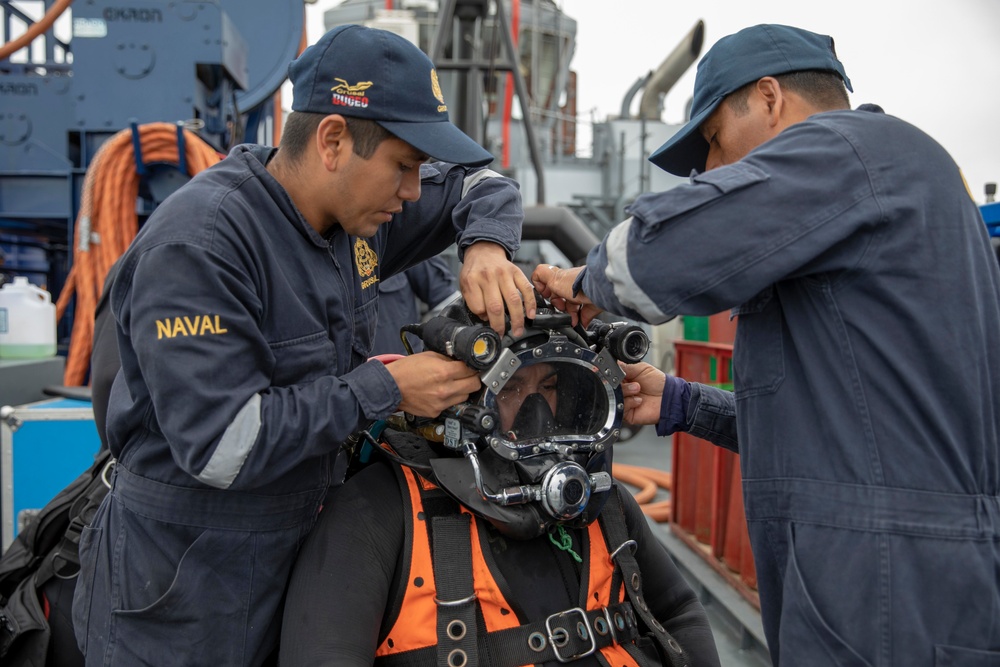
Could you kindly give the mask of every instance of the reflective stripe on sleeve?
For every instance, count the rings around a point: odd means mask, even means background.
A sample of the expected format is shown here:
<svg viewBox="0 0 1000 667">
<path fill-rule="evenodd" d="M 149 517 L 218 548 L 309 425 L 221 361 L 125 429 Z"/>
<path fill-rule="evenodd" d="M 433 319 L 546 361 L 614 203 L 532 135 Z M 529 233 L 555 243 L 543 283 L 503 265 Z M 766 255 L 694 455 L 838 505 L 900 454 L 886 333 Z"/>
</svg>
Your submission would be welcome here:
<svg viewBox="0 0 1000 667">
<path fill-rule="evenodd" d="M 242 468 L 258 436 L 261 425 L 261 396 L 255 393 L 239 411 L 224 433 L 207 465 L 197 477 L 199 481 L 214 487 L 228 489 Z"/>
<path fill-rule="evenodd" d="M 666 321 L 666 316 L 634 280 L 628 266 L 628 240 L 633 218 L 631 217 L 615 226 L 609 233 L 605 245 L 607 264 L 604 275 L 611 285 L 615 296 L 621 304 L 643 315 L 644 319 L 652 323 Z"/>
<path fill-rule="evenodd" d="M 461 197 L 465 198 L 472 187 L 473 187 L 484 180 L 490 178 L 498 178 L 503 176 L 493 170 L 485 169 L 474 173 L 466 177 L 463 182 L 463 187 Z"/>
</svg>

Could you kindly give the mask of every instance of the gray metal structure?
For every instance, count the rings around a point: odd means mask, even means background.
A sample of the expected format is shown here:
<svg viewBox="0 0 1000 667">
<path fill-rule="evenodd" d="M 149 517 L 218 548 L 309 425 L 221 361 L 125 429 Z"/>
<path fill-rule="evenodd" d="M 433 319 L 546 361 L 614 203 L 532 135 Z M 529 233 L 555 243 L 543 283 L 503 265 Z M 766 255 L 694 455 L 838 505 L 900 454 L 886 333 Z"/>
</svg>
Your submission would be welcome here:
<svg viewBox="0 0 1000 667">
<path fill-rule="evenodd" d="M 704 37 L 704 24 L 699 21 L 660 65 L 640 75 L 623 102 L 621 116 L 593 124 L 591 150 L 582 150 L 577 141 L 576 72 L 570 67 L 575 50 L 577 23 L 551 0 L 522 0 L 517 5 L 520 17 L 514 21 L 511 0 L 394 0 L 392 9 L 386 9 L 386 0 L 346 0 L 323 14 L 326 30 L 345 23 L 360 23 L 396 31 L 415 42 L 436 64 L 453 121 L 498 157 L 491 167 L 518 180 L 527 206 L 525 239 L 543 239 L 551 229 L 549 207 L 565 207 L 592 233 L 573 245 L 592 244 L 624 217 L 624 207 L 642 192 L 668 189 L 683 180 L 649 166 L 647 155 L 678 129 L 661 121 L 664 94 L 699 57 Z M 584 257 L 573 248 L 563 254 L 574 264 Z M 629 112 L 634 96 L 641 94 L 638 114 Z"/>
</svg>

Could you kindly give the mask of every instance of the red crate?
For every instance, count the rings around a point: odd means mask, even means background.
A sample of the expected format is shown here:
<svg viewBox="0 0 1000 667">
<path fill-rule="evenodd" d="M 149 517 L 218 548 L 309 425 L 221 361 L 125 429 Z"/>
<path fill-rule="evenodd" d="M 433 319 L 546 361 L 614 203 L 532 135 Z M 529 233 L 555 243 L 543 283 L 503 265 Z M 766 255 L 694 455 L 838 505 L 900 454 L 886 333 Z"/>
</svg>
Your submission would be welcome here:
<svg viewBox="0 0 1000 667">
<path fill-rule="evenodd" d="M 756 576 L 745 516 L 742 491 L 742 482 L 738 456 L 727 450 L 718 448 L 716 486 L 719 492 L 718 512 L 716 516 L 717 526 L 715 533 L 716 539 L 712 544 L 714 557 L 719 558 L 730 570 L 738 573 L 743 583 L 756 590 Z"/>
<path fill-rule="evenodd" d="M 749 601 L 759 609 L 759 600 L 756 593 L 756 577 L 743 505 L 742 486 L 738 457 L 735 453 L 685 433 L 675 433 L 673 439 L 672 468 L 674 472 L 672 486 L 671 529 L 721 574 Z M 688 341 L 676 341 L 676 375 L 689 381 L 731 388 L 732 344 Z"/>
<path fill-rule="evenodd" d="M 735 339 L 737 320 L 731 317 L 729 311 L 725 311 L 708 317 L 708 341 L 715 343 L 732 344 Z"/>
</svg>

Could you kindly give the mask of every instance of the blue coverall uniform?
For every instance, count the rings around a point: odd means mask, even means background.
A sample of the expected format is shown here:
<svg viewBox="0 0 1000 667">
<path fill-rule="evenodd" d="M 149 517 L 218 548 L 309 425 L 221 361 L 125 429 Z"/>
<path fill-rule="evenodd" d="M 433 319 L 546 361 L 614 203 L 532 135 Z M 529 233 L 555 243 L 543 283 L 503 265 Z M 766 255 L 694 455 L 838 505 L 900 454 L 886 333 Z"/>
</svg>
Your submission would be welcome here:
<svg viewBox="0 0 1000 667">
<path fill-rule="evenodd" d="M 747 518 L 758 579 L 763 624 L 774 665 L 992 665 L 1000 664 L 1000 275 L 982 219 L 957 166 L 944 149 L 919 129 L 884 113 L 858 110 L 821 113 L 788 128 L 735 163 L 700 174 L 673 190 L 638 198 L 624 221 L 592 252 L 579 284 L 594 302 L 614 312 L 659 323 L 679 314 L 707 315 L 731 308 L 738 319 L 733 361 L 734 395 L 695 384 L 687 411 L 692 433 L 739 451 Z"/>
<path fill-rule="evenodd" d="M 519 244 L 522 209 L 516 184 L 490 171 L 439 164 L 421 165 L 422 195 L 369 239 L 350 237 L 338 227 L 322 237 L 304 220 L 265 165 L 275 149 L 240 145 L 220 164 L 202 173 L 158 207 L 122 259 L 110 300 L 117 324 L 122 368 L 112 390 L 108 419 L 109 444 L 118 461 L 113 488 L 81 540 L 81 573 L 74 606 L 74 624 L 89 664 L 256 665 L 277 646 L 281 602 L 293 560 L 329 488 L 341 481 L 340 445 L 353 431 L 394 412 L 402 396 L 383 363 L 367 362 L 377 317 L 379 280 L 438 253 L 457 239 L 460 257 L 473 241 L 492 240 L 513 253 Z"/>
</svg>

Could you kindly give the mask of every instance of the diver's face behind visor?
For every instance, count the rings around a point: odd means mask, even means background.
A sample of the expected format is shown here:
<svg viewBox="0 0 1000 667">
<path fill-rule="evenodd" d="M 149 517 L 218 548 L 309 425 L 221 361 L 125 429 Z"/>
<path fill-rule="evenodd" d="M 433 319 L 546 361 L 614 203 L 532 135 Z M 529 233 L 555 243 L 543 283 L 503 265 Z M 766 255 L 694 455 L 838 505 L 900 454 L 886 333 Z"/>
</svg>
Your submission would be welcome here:
<svg viewBox="0 0 1000 667">
<path fill-rule="evenodd" d="M 513 428 L 515 421 L 520 414 L 522 422 L 529 420 L 529 424 L 518 424 L 523 436 L 524 428 L 532 428 L 530 422 L 539 422 L 534 428 L 539 432 L 528 435 L 543 436 L 554 432 L 554 416 L 558 405 L 559 371 L 557 365 L 543 362 L 530 365 L 522 365 L 495 396 L 495 402 L 500 419 L 501 430 L 509 440 L 517 440 L 519 435 Z M 525 401 L 530 398 L 529 402 L 525 406 Z"/>
<path fill-rule="evenodd" d="M 591 364 L 565 358 L 530 360 L 521 365 L 497 393 L 486 390 L 483 405 L 495 408 L 499 418 L 498 437 L 513 443 L 536 441 L 537 452 L 552 450 L 552 443 L 563 441 L 566 447 L 575 446 L 582 438 L 589 441 L 614 426 L 614 388 L 603 384 Z M 530 454 L 522 449 L 524 455 Z"/>
</svg>

